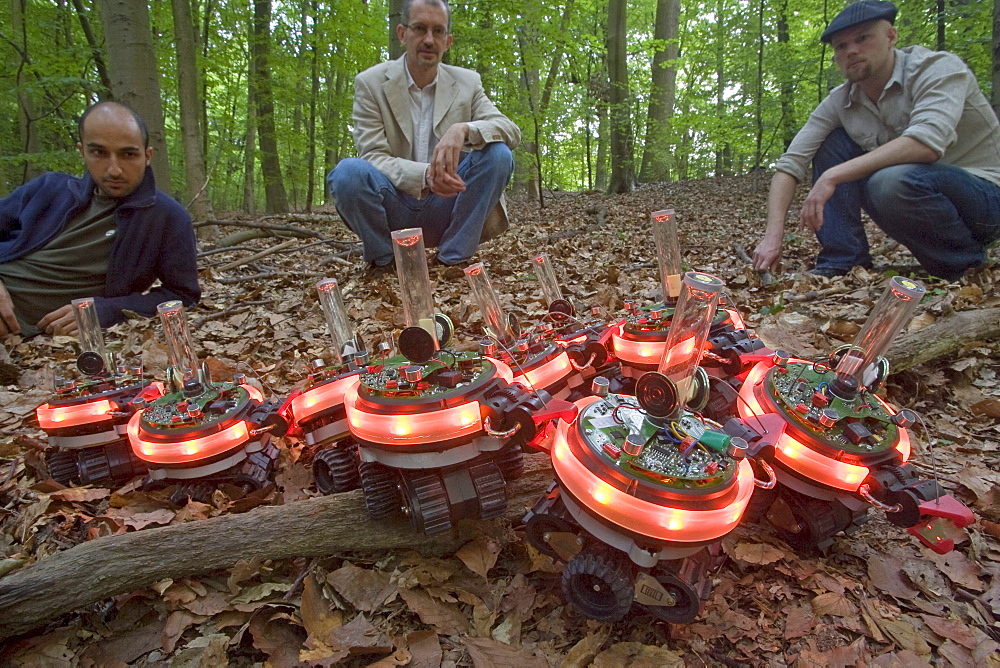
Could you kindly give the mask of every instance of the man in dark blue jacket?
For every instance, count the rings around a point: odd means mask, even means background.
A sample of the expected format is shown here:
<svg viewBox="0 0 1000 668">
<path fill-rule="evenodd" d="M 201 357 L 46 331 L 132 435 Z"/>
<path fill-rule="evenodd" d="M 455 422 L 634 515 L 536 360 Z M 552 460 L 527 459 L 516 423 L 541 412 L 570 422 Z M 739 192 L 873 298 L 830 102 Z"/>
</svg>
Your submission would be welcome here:
<svg viewBox="0 0 1000 668">
<path fill-rule="evenodd" d="M 81 179 L 62 173 L 46 173 L 17 189 L 0 202 L 0 339 L 13 332 L 29 336 L 43 331 L 49 334 L 76 334 L 70 300 L 94 296 L 102 327 L 124 321 L 124 309 L 151 318 L 160 302 L 177 299 L 191 307 L 201 297 L 197 277 L 195 239 L 189 215 L 179 203 L 156 189 L 150 162 L 152 154 L 145 123 L 135 112 L 118 103 L 102 102 L 89 107 L 80 118 L 78 146 L 88 171 Z M 150 290 L 156 280 L 161 284 Z"/>
</svg>

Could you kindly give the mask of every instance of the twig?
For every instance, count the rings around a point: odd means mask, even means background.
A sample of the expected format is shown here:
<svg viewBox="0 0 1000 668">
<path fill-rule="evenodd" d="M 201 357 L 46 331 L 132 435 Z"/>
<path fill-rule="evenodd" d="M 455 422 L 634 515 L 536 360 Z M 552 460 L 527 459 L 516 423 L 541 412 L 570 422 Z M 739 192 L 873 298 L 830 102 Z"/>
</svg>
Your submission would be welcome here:
<svg viewBox="0 0 1000 668">
<path fill-rule="evenodd" d="M 274 302 L 273 298 L 265 300 L 260 300 L 235 304 L 221 311 L 204 315 L 197 318 L 191 323 L 191 327 L 195 329 L 201 326 L 206 322 L 218 319 L 248 310 L 255 306 L 270 304 Z"/>
<path fill-rule="evenodd" d="M 222 265 L 218 267 L 218 271 L 227 271 L 244 265 L 257 260 L 268 255 L 284 250 L 298 243 L 297 239 L 292 239 L 259 252 L 251 256 Z"/>
<path fill-rule="evenodd" d="M 295 225 L 277 225 L 258 222 L 243 221 L 221 220 L 212 219 L 205 221 L 192 223 L 195 228 L 208 225 L 216 225 L 248 228 L 291 233 L 301 235 L 310 238 L 322 238 L 322 234 L 318 232 Z"/>
<path fill-rule="evenodd" d="M 197 256 L 198 258 L 202 258 L 221 253 L 233 251 L 255 251 L 255 248 L 244 246 L 233 246 L 231 247 L 216 248 L 199 252 Z"/>
</svg>

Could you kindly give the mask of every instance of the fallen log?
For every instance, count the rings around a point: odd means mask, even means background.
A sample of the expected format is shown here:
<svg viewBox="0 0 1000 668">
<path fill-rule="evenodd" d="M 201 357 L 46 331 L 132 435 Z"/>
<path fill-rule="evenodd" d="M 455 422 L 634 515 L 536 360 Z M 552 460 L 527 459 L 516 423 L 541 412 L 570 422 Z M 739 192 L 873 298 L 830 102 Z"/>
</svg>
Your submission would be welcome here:
<svg viewBox="0 0 1000 668">
<path fill-rule="evenodd" d="M 897 338 L 886 354 L 892 373 L 899 372 L 920 364 L 954 353 L 977 341 L 995 340 L 1000 338 L 1000 307 L 955 312 L 924 328 L 914 332 L 908 332 Z"/>
<path fill-rule="evenodd" d="M 547 455 L 528 455 L 526 473 L 509 487 L 510 502 L 504 520 L 462 522 L 450 532 L 429 537 L 414 531 L 407 521 L 369 522 L 360 491 L 309 499 L 278 506 L 264 506 L 243 514 L 224 515 L 205 520 L 99 538 L 51 555 L 0 580 L 0 640 L 26 633 L 50 619 L 121 593 L 140 590 L 158 581 L 189 576 L 232 567 L 241 560 L 324 556 L 341 552 L 367 552 L 407 547 L 432 555 L 451 554 L 471 538 L 484 533 L 502 534 L 504 521 L 518 521 L 552 481 Z"/>
</svg>

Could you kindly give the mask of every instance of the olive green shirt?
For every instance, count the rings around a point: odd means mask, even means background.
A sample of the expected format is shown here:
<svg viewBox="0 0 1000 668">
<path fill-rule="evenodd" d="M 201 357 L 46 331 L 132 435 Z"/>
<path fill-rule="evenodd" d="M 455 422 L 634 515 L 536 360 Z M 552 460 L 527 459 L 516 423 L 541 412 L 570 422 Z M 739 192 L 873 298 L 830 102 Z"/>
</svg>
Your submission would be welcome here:
<svg viewBox="0 0 1000 668">
<path fill-rule="evenodd" d="M 8 289 L 23 335 L 30 336 L 39 333 L 36 324 L 42 317 L 78 298 L 98 296 L 103 294 L 109 256 L 115 233 L 114 211 L 119 201 L 95 192 L 88 207 L 68 222 L 63 230 L 43 248 L 22 258 L 0 265 L 0 278 Z"/>
</svg>

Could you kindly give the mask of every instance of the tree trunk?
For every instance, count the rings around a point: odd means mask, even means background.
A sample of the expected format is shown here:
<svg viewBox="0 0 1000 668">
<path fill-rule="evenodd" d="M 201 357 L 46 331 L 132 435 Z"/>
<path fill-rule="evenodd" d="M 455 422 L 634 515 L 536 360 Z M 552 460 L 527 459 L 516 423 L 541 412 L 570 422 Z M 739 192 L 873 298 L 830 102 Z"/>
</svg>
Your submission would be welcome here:
<svg viewBox="0 0 1000 668">
<path fill-rule="evenodd" d="M 256 119 L 258 140 L 261 152 L 261 170 L 264 183 L 266 213 L 285 213 L 289 210 L 287 196 L 284 186 L 278 151 L 274 113 L 274 101 L 269 60 L 271 38 L 270 31 L 271 15 L 271 0 L 254 0 L 254 7 L 251 49 L 253 64 L 250 80 L 257 113 Z"/>
<path fill-rule="evenodd" d="M 224 515 L 209 519 L 95 539 L 49 556 L 32 565 L 0 579 L 0 639 L 27 632 L 48 619 L 120 593 L 140 590 L 155 582 L 229 568 L 241 560 L 320 556 L 347 551 L 365 552 L 401 548 L 417 549 L 427 554 L 449 554 L 478 534 L 504 532 L 495 522 L 467 521 L 448 533 L 430 537 L 415 532 L 406 521 L 370 522 L 360 490 L 276 506 L 264 506 L 243 514 Z M 553 481 L 548 455 L 527 456 L 527 473 L 508 487 L 509 505 L 503 522 L 517 522 Z"/>
<path fill-rule="evenodd" d="M 180 113 L 180 121 L 189 206 L 193 221 L 198 222 L 215 218 L 208 194 L 205 160 L 201 135 L 200 118 L 199 82 L 194 29 L 192 18 L 190 0 L 171 0 L 178 65 L 178 85 Z M 198 232 L 205 237 L 214 237 L 217 230 L 208 226 Z"/>
<path fill-rule="evenodd" d="M 102 100 L 107 99 L 111 91 L 110 79 L 105 62 L 103 52 L 91 25 L 89 18 L 81 0 L 72 0 L 75 12 L 90 49 L 102 88 L 98 92 L 98 97 Z"/>
<path fill-rule="evenodd" d="M 400 57 L 404 51 L 403 45 L 400 43 L 396 33 L 396 26 L 402 23 L 402 12 L 403 0 L 389 0 L 388 7 L 389 11 L 388 22 L 389 33 L 388 38 L 388 43 L 390 59 L 395 59 Z"/>
<path fill-rule="evenodd" d="M 252 82 L 252 63 L 251 66 L 251 75 L 248 79 L 246 126 L 245 132 L 244 151 L 243 209 L 249 215 L 256 215 L 254 179 L 255 173 L 255 167 L 256 125 L 253 112 L 254 106 L 254 96 Z"/>
<path fill-rule="evenodd" d="M 172 191 L 157 61 L 151 34 L 147 3 L 124 0 L 98 0 L 106 37 L 105 42 L 111 88 L 114 99 L 134 109 L 145 121 L 148 127 L 150 144 L 154 149 L 152 167 L 158 188 L 168 193 Z"/>
<path fill-rule="evenodd" d="M 626 18 L 627 0 L 610 0 L 608 5 L 607 46 L 610 89 L 611 177 L 608 190 L 609 194 L 618 194 L 628 192 L 634 189 L 636 181 L 635 174 L 627 61 L 627 22 Z"/>
<path fill-rule="evenodd" d="M 671 121 L 676 93 L 676 65 L 672 64 L 677 59 L 679 52 L 678 37 L 680 6 L 680 0 L 658 0 L 654 31 L 656 46 L 652 57 L 651 89 L 646 131 L 646 138 L 639 180 L 646 182 L 665 182 L 670 180 L 671 160 Z"/>
<path fill-rule="evenodd" d="M 25 85 L 29 64 L 28 41 L 26 27 L 26 0 L 11 0 L 11 27 L 16 40 L 17 66 L 15 77 L 16 94 L 18 103 L 18 122 L 20 133 L 21 151 L 26 154 L 35 154 L 41 152 L 35 118 L 34 102 Z M 25 183 L 41 173 L 28 158 L 22 161 L 21 182 Z"/>
<path fill-rule="evenodd" d="M 320 93 L 319 66 L 319 58 L 317 44 L 318 38 L 316 26 L 318 22 L 318 6 L 316 0 L 311 0 L 308 4 L 309 10 L 313 19 L 313 26 L 309 40 L 311 89 L 310 93 L 308 127 L 308 142 L 307 173 L 308 177 L 306 199 L 306 212 L 312 212 L 315 198 L 316 164 L 317 151 L 316 142 L 317 111 L 318 97 Z"/>
<path fill-rule="evenodd" d="M 777 28 L 777 39 L 779 46 L 778 54 L 782 64 L 779 70 L 780 86 L 780 102 L 782 114 L 780 122 L 783 147 L 782 151 L 787 150 L 796 133 L 796 120 L 794 102 L 795 87 L 788 66 L 788 59 L 781 57 L 788 54 L 790 39 L 788 20 L 788 4 L 787 0 L 778 7 Z"/>
</svg>

